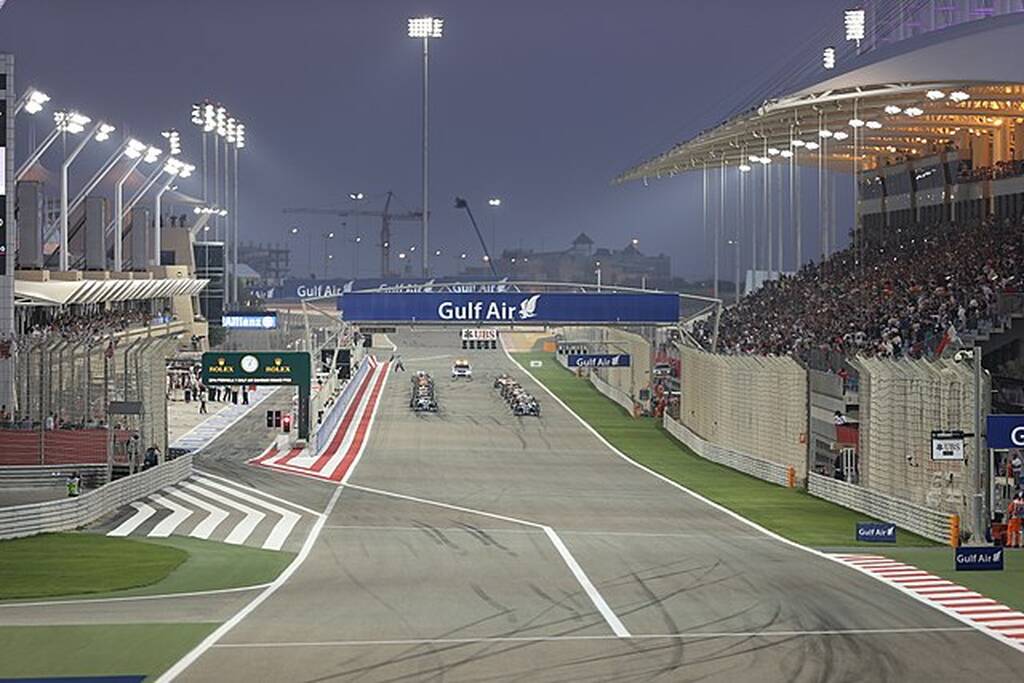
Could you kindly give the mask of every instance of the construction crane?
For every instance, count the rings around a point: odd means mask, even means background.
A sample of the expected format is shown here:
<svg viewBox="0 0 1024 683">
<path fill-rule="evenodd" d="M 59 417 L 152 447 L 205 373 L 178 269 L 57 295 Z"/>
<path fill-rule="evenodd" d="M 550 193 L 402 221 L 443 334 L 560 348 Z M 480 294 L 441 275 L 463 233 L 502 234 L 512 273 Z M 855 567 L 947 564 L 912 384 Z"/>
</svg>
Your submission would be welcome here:
<svg viewBox="0 0 1024 683">
<path fill-rule="evenodd" d="M 412 211 L 394 214 L 389 212 L 393 192 L 387 191 L 383 211 L 363 210 L 351 210 L 327 208 L 288 208 L 282 210 L 284 214 L 332 215 L 344 218 L 349 217 L 376 217 L 381 219 L 380 246 L 381 250 L 380 254 L 381 258 L 380 263 L 382 278 L 391 276 L 390 265 L 390 247 L 391 243 L 390 226 L 391 221 L 422 221 L 422 211 Z"/>
</svg>

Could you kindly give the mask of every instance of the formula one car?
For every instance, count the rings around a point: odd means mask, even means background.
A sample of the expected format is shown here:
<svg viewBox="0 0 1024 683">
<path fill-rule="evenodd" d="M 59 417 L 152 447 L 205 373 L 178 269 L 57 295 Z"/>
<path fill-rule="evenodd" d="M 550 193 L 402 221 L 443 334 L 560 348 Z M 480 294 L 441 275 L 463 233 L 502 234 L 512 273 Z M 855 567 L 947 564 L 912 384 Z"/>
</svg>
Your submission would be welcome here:
<svg viewBox="0 0 1024 683">
<path fill-rule="evenodd" d="M 467 359 L 457 359 L 452 366 L 452 379 L 464 378 L 471 379 L 472 377 L 472 370 L 471 365 Z"/>
<path fill-rule="evenodd" d="M 411 384 L 410 407 L 416 412 L 437 412 L 438 408 L 433 380 L 427 372 L 423 371 L 419 371 L 411 377 Z"/>
<path fill-rule="evenodd" d="M 495 379 L 494 388 L 498 390 L 515 416 L 540 416 L 540 402 L 528 392 L 514 379 L 504 373 Z"/>
</svg>

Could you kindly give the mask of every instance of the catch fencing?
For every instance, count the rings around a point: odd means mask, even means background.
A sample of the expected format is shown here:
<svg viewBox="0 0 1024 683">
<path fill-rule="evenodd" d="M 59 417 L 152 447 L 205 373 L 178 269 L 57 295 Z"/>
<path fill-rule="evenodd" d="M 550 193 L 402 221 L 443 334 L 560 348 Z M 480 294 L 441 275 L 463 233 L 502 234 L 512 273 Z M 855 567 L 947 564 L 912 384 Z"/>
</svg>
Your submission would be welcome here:
<svg viewBox="0 0 1024 683">
<path fill-rule="evenodd" d="M 87 525 L 131 502 L 152 494 L 160 489 L 177 483 L 189 477 L 193 471 L 193 459 L 191 455 L 185 455 L 142 472 L 119 479 L 77 497 L 48 502 L 0 508 L 0 540 L 44 533 L 77 529 Z"/>
<path fill-rule="evenodd" d="M 859 394 L 860 416 L 859 484 L 863 487 L 931 509 L 964 515 L 969 489 L 967 462 L 972 462 L 975 455 L 973 439 L 965 439 L 965 461 L 934 461 L 931 457 L 931 431 L 936 430 L 974 431 L 975 379 L 971 367 L 952 361 L 858 359 L 852 361 L 860 376 Z M 982 398 L 989 397 L 987 377 L 983 383 Z M 989 413 L 986 400 L 982 407 L 982 415 Z"/>
<path fill-rule="evenodd" d="M 920 505 L 861 486 L 841 481 L 811 472 L 808 478 L 808 490 L 810 494 L 863 514 L 870 517 L 893 523 L 902 528 L 934 541 L 945 543 L 949 542 L 953 515 Z"/>
<path fill-rule="evenodd" d="M 760 459 L 784 467 L 792 467 L 801 480 L 807 475 L 807 372 L 791 358 L 717 355 L 689 347 L 680 347 L 681 371 L 680 424 L 705 441 L 730 452 L 756 455 Z"/>
</svg>

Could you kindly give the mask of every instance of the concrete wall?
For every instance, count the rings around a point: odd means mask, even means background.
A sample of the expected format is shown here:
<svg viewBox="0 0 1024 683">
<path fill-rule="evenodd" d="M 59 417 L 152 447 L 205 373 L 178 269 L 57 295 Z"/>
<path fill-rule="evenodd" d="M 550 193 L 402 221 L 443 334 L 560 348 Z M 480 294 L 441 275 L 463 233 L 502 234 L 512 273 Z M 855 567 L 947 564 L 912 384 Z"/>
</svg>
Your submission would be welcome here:
<svg viewBox="0 0 1024 683">
<path fill-rule="evenodd" d="M 628 353 L 631 357 L 631 368 L 603 368 L 590 371 L 604 383 L 598 389 L 622 405 L 639 402 L 641 391 L 650 387 L 651 375 L 651 342 L 641 334 L 617 328 L 585 326 L 587 327 L 565 327 L 561 329 L 560 341 L 586 342 L 591 353 Z"/>
</svg>

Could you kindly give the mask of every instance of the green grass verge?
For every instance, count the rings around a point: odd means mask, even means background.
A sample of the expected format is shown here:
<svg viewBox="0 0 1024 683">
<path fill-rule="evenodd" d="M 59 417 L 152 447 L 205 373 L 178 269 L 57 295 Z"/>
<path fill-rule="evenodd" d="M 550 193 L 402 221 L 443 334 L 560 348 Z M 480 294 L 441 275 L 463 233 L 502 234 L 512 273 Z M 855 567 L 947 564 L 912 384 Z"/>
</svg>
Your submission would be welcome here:
<svg viewBox="0 0 1024 683">
<path fill-rule="evenodd" d="M 146 624 L 125 624 L 0 627 L 0 678 L 107 676 L 138 674 L 153 679 L 177 661 L 218 625 L 208 623 L 150 623 Z"/>
<path fill-rule="evenodd" d="M 117 596 L 149 595 L 222 589 L 271 582 L 294 558 L 294 553 L 278 552 L 182 537 L 140 540 L 108 537 L 90 533 L 61 533 L 0 542 L 0 600 L 51 598 L 79 596 L 95 598 Z"/>
<path fill-rule="evenodd" d="M 578 378 L 559 364 L 553 354 L 533 352 L 512 354 L 536 379 L 543 383 L 575 412 L 618 449 L 639 463 L 785 537 L 809 546 L 858 546 L 877 548 L 877 544 L 859 543 L 854 540 L 856 522 L 871 518 L 811 496 L 802 490 L 788 489 L 771 484 L 701 458 L 664 431 L 659 420 L 649 418 L 633 419 L 618 405 L 598 392 L 589 382 Z M 898 546 L 936 546 L 931 541 L 902 530 L 898 535 Z M 529 368 L 530 360 L 540 360 L 544 364 L 539 368 Z"/>
<path fill-rule="evenodd" d="M 1004 571 L 956 571 L 954 567 L 954 553 L 952 548 L 916 548 L 896 549 L 880 548 L 877 553 L 908 564 L 966 587 L 1012 608 L 1024 611 L 1024 550 L 1008 549 L 1004 550 Z"/>
<path fill-rule="evenodd" d="M 0 542 L 0 599 L 32 598 L 115 591 L 149 585 L 164 579 L 187 560 L 188 552 L 178 548 L 92 534 L 61 533 L 43 535 Z"/>
</svg>

